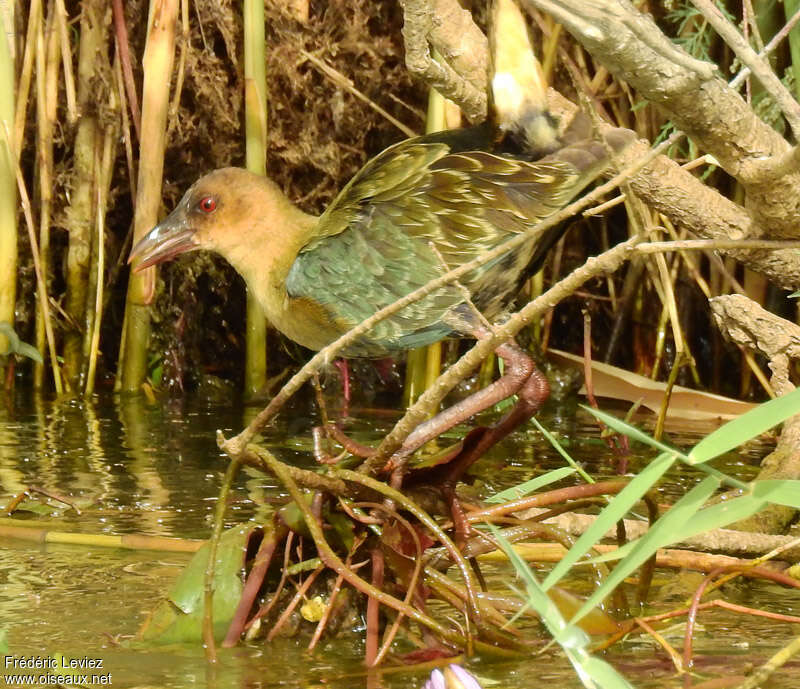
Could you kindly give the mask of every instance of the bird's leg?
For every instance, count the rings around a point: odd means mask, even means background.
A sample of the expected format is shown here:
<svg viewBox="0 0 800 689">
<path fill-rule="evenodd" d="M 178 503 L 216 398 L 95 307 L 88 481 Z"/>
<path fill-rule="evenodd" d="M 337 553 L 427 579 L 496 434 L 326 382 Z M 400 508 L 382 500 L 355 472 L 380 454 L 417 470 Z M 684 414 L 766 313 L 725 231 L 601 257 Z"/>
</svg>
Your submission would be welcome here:
<svg viewBox="0 0 800 689">
<path fill-rule="evenodd" d="M 359 443 L 346 435 L 339 425 L 335 424 L 330 424 L 325 427 L 325 431 L 329 438 L 340 444 L 347 452 L 357 457 L 367 458 L 373 455 L 375 452 L 374 448 Z"/>
<path fill-rule="evenodd" d="M 463 447 L 452 459 L 456 464 L 448 474 L 454 482 L 478 457 L 534 414 L 549 395 L 549 387 L 546 377 L 536 366 L 533 360 L 512 340 L 497 347 L 495 351 L 506 363 L 503 376 L 488 386 L 441 412 L 428 421 L 421 424 L 408 436 L 401 447 L 390 459 L 389 468 L 393 472 L 392 485 L 401 485 L 408 457 L 427 442 L 479 412 L 513 395 L 518 394 L 518 401 L 509 413 L 494 425 L 483 430 L 481 437 Z M 485 336 L 485 331 L 477 331 L 479 337 Z"/>
<path fill-rule="evenodd" d="M 339 371 L 342 382 L 342 391 L 343 401 L 341 411 L 340 413 L 342 418 L 349 416 L 349 406 L 351 399 L 351 389 L 350 382 L 349 367 L 346 359 L 338 359 L 334 361 L 334 365 Z"/>
<path fill-rule="evenodd" d="M 406 469 L 408 457 L 424 443 L 474 414 L 516 393 L 518 400 L 510 411 L 492 426 L 473 430 L 466 436 L 447 463 L 434 469 L 438 474 L 437 484 L 449 506 L 453 521 L 456 544 L 462 545 L 469 535 L 470 527 L 455 492 L 456 483 L 471 465 L 491 447 L 520 425 L 533 416 L 549 395 L 549 385 L 545 376 L 536 366 L 534 361 L 512 340 L 499 346 L 495 351 L 506 363 L 504 375 L 489 386 L 442 412 L 429 421 L 422 424 L 410 434 L 400 449 L 390 459 L 391 476 L 390 485 L 400 489 Z M 483 336 L 485 331 L 476 334 Z"/>
<path fill-rule="evenodd" d="M 447 465 L 448 471 L 444 479 L 445 484 L 455 484 L 469 467 L 473 463 L 491 447 L 533 416 L 549 395 L 549 387 L 546 377 L 534 364 L 534 369 L 529 377 L 517 392 L 518 400 L 512 409 L 494 425 L 483 429 L 479 436 L 471 438 L 471 442 L 463 446 L 461 450 Z M 520 349 L 521 355 L 528 357 Z"/>
<path fill-rule="evenodd" d="M 329 422 L 319 380 L 315 376 L 314 383 L 318 406 L 322 416 L 322 427 L 315 427 L 312 431 L 314 443 L 313 453 L 317 462 L 325 464 L 336 464 L 343 456 L 333 456 L 322 445 L 323 436 L 338 442 L 348 452 L 356 456 L 367 457 L 374 453 L 373 448 L 362 445 L 350 439 L 337 424 Z M 346 359 L 338 359 L 333 363 L 340 373 L 342 381 L 343 402 L 341 412 L 343 418 L 349 416 L 349 405 L 351 397 L 351 391 L 349 369 Z"/>
</svg>

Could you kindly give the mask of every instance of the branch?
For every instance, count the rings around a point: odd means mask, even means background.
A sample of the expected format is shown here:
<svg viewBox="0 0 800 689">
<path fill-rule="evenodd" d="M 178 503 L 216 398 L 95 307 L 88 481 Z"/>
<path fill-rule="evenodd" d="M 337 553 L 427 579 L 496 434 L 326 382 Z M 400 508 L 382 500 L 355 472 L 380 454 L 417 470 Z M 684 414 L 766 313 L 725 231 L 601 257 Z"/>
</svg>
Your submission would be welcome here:
<svg viewBox="0 0 800 689">
<path fill-rule="evenodd" d="M 694 5 L 734 52 L 741 62 L 749 68 L 753 75 L 757 78 L 779 106 L 790 125 L 796 137 L 800 134 L 800 106 L 769 66 L 750 46 L 735 27 L 728 21 L 716 5 L 709 0 L 691 0 Z"/>
<path fill-rule="evenodd" d="M 773 373 L 771 381 L 773 387 L 778 394 L 786 394 L 795 388 L 790 381 L 789 369 L 791 361 L 800 358 L 800 327 L 793 323 L 764 309 L 754 301 L 743 295 L 725 295 L 710 299 L 710 305 L 714 319 L 722 334 L 733 343 L 764 355 L 768 360 L 769 366 Z"/>
<path fill-rule="evenodd" d="M 488 42 L 485 36 L 475 24 L 469 11 L 462 8 L 456 0 L 400 0 L 404 13 L 403 35 L 405 40 L 406 62 L 409 71 L 458 105 L 469 121 L 478 122 L 485 120 L 487 115 L 488 57 Z M 437 50 L 442 59 L 437 61 L 431 54 L 429 43 Z"/>
<path fill-rule="evenodd" d="M 748 211 L 728 199 L 663 154 L 654 159 L 628 181 L 632 188 L 648 205 L 668 217 L 675 226 L 686 229 L 696 236 L 709 239 L 743 239 L 767 237 L 767 233 Z M 800 288 L 800 254 L 793 250 L 778 251 L 725 251 L 748 267 L 767 276 L 776 284 L 787 289 Z M 620 154 L 619 166 L 627 166 L 633 161 L 641 159 L 651 151 L 643 141 L 635 141 Z M 575 105 L 553 90 L 548 93 L 550 110 L 562 114 L 575 109 Z M 600 125 L 601 135 L 611 125 Z"/>
<path fill-rule="evenodd" d="M 658 106 L 705 150 L 712 153 L 727 172 L 738 179 L 747 191 L 747 208 L 768 237 L 777 238 L 792 237 L 800 220 L 800 196 L 796 193 L 800 180 L 797 168 L 779 176 L 764 174 L 772 158 L 777 157 L 784 165 L 791 146 L 784 138 L 760 119 L 738 93 L 716 74 L 714 65 L 694 59 L 669 41 L 650 18 L 641 13 L 627 0 L 523 0 L 523 4 L 550 13 L 600 62 L 616 76 L 637 89 L 640 94 Z"/>
</svg>

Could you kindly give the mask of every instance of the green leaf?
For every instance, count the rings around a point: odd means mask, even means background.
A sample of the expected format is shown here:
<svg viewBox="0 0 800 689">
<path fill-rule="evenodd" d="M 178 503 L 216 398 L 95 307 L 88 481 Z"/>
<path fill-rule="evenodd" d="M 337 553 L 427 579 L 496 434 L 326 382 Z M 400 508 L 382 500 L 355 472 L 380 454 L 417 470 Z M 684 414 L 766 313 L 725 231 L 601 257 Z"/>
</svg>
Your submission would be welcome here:
<svg viewBox="0 0 800 689">
<path fill-rule="evenodd" d="M 37 348 L 24 342 L 20 341 L 17 350 L 17 354 L 33 360 L 39 363 L 43 363 L 43 359 Z"/>
<path fill-rule="evenodd" d="M 699 511 L 688 520 L 676 535 L 674 539 L 663 543 L 658 547 L 667 547 L 673 543 L 677 543 L 713 529 L 726 527 L 732 523 L 748 517 L 762 509 L 768 500 L 762 496 L 755 495 L 755 491 L 750 493 L 712 505 Z M 608 562 L 623 559 L 628 556 L 640 542 L 641 538 L 629 542 L 617 549 L 593 558 L 589 561 L 593 563 Z M 800 492 L 800 487 L 794 486 L 791 490 Z M 795 502 L 800 502 L 800 496 L 794 495 Z"/>
<path fill-rule="evenodd" d="M 558 608 L 545 591 L 530 568 L 515 551 L 495 526 L 490 525 L 491 530 L 510 560 L 518 575 L 525 583 L 528 605 L 535 610 L 554 639 L 562 648 L 575 669 L 585 687 L 592 689 L 632 689 L 631 685 L 610 665 L 601 659 L 593 657 L 587 650 L 589 639 L 588 635 L 577 626 L 567 623 Z"/>
<path fill-rule="evenodd" d="M 650 446 L 664 453 L 674 454 L 682 459 L 686 460 L 686 455 L 680 451 L 656 440 L 637 428 L 612 415 L 586 405 L 580 405 L 582 408 L 590 413 L 614 430 L 642 443 Z"/>
<path fill-rule="evenodd" d="M 725 424 L 698 443 L 689 453 L 686 461 L 691 464 L 703 463 L 715 458 L 733 449 L 766 431 L 790 417 L 800 412 L 800 387 L 787 394 L 759 405 L 753 409 Z"/>
<path fill-rule="evenodd" d="M 592 547 L 603 538 L 606 532 L 614 527 L 618 521 L 624 517 L 635 503 L 656 484 L 661 477 L 674 462 L 676 457 L 674 452 L 660 454 L 628 484 L 600 513 L 595 521 L 580 537 L 545 579 L 542 585 L 545 590 L 559 581 L 577 561 L 581 559 Z"/>
<path fill-rule="evenodd" d="M 561 443 L 541 424 L 535 416 L 530 420 L 563 458 L 564 458 L 568 465 L 574 468 L 585 482 L 590 484 L 595 483 L 595 479 L 583 469 L 584 468 L 568 454 Z"/>
<path fill-rule="evenodd" d="M 600 658 L 592 656 L 588 656 L 577 670 L 585 687 L 597 687 L 600 689 L 633 689 L 632 685 L 622 676 L 618 672 L 615 668 L 605 661 Z M 590 678 L 591 684 L 584 681 L 584 675 Z"/>
<path fill-rule="evenodd" d="M 4 335 L 8 341 L 8 350 L 6 354 L 14 354 L 29 358 L 39 363 L 43 363 L 42 357 L 38 350 L 33 346 L 20 340 L 19 337 L 9 322 L 3 321 L 0 324 L 0 334 Z"/>
<path fill-rule="evenodd" d="M 572 620 L 573 623 L 588 613 L 610 595 L 620 583 L 661 548 L 681 540 L 686 532 L 687 523 L 694 520 L 700 508 L 711 495 L 716 491 L 720 484 L 716 477 L 707 477 L 670 508 L 653 526 L 645 535 L 635 541 L 633 547 L 617 565 L 602 584 L 587 600 Z M 615 498 L 607 509 L 619 498 Z"/>
<path fill-rule="evenodd" d="M 753 496 L 769 502 L 800 509 L 800 481 L 796 480 L 780 479 L 768 479 L 756 481 L 752 483 L 752 492 Z"/>
<path fill-rule="evenodd" d="M 322 560 L 319 558 L 312 558 L 298 563 L 296 563 L 286 568 L 285 572 L 287 576 L 296 576 L 302 573 L 313 571 L 322 565 Z"/>
<path fill-rule="evenodd" d="M 156 608 L 140 634 L 141 640 L 154 644 L 164 644 L 201 641 L 202 637 L 205 575 L 209 552 L 209 544 L 205 543 L 197 552 L 173 585 L 167 599 Z M 246 551 L 250 537 L 261 528 L 252 523 L 245 523 L 224 532 L 218 546 L 214 580 L 213 617 L 215 638 L 220 639 L 224 637 L 242 594 Z M 273 534 L 264 529 L 263 538 L 270 538 Z"/>
<path fill-rule="evenodd" d="M 576 469 L 569 467 L 562 467 L 546 473 L 536 478 L 504 490 L 488 498 L 485 502 L 492 503 L 500 503 L 518 499 L 543 487 L 576 473 Z"/>
<path fill-rule="evenodd" d="M 698 512 L 683 528 L 678 539 L 674 542 L 700 534 L 714 529 L 726 527 L 732 523 L 749 517 L 762 509 L 766 505 L 767 500 L 750 493 L 712 505 Z"/>
<path fill-rule="evenodd" d="M 577 627 L 572 630 L 568 629 L 569 625 L 562 616 L 556 604 L 547 594 L 543 587 L 538 581 L 531 569 L 503 536 L 498 528 L 493 525 L 489 525 L 491 532 L 503 549 L 515 570 L 526 586 L 527 600 L 528 605 L 534 609 L 557 642 L 561 643 L 560 639 L 573 648 L 579 643 L 575 639 L 582 639 L 583 645 L 587 645 L 589 640 L 588 635 Z"/>
</svg>

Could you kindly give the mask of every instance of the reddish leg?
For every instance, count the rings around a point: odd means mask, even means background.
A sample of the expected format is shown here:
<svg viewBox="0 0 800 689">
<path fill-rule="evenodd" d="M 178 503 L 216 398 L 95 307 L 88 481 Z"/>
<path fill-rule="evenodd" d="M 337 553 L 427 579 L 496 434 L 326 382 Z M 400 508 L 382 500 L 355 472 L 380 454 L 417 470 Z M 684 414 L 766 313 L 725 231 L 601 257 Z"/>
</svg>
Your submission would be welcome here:
<svg viewBox="0 0 800 689">
<path fill-rule="evenodd" d="M 342 379 L 342 388 L 343 402 L 340 416 L 345 417 L 349 416 L 349 406 L 351 399 L 351 393 L 349 367 L 346 359 L 338 359 L 333 362 L 334 364 L 339 371 Z"/>
<path fill-rule="evenodd" d="M 400 449 L 391 457 L 389 466 L 393 470 L 392 485 L 400 486 L 406 463 L 409 456 L 427 442 L 479 412 L 513 395 L 518 394 L 518 400 L 513 409 L 494 425 L 484 430 L 480 438 L 456 455 L 448 466 L 454 464 L 446 479 L 457 480 L 477 458 L 521 424 L 533 416 L 549 395 L 549 386 L 546 378 L 533 361 L 515 342 L 510 341 L 499 346 L 495 351 L 506 363 L 504 375 L 492 384 L 445 410 L 416 428 L 407 438 Z"/>
<path fill-rule="evenodd" d="M 515 393 L 519 398 L 512 409 L 494 425 L 474 430 L 466 436 L 449 461 L 433 470 L 437 476 L 435 480 L 449 506 L 454 526 L 454 540 L 461 547 L 469 535 L 470 528 L 455 492 L 455 486 L 467 469 L 491 447 L 533 416 L 549 395 L 549 386 L 546 378 L 530 357 L 512 341 L 497 348 L 496 352 L 506 361 L 506 370 L 503 377 L 491 385 L 441 413 L 416 429 L 408 438 L 402 447 L 390 460 L 393 468 L 390 483 L 395 488 L 401 487 L 408 457 L 423 443 L 475 413 Z M 453 414 L 455 408 L 460 414 Z"/>
<path fill-rule="evenodd" d="M 533 416 L 549 395 L 549 386 L 546 378 L 533 361 L 513 340 L 499 346 L 495 351 L 506 363 L 504 375 L 495 382 L 443 411 L 417 427 L 407 438 L 399 450 L 390 459 L 386 467 L 391 471 L 390 485 L 399 489 L 402 485 L 408 458 L 423 445 L 466 419 L 515 394 L 519 397 L 513 408 L 493 426 L 474 430 L 454 449 L 452 459 L 445 465 L 437 468 L 437 484 L 441 485 L 445 499 L 449 502 L 456 526 L 457 537 L 465 537 L 466 522 L 456 499 L 454 489 L 457 482 L 470 466 L 491 447 Z M 349 439 L 336 426 L 329 426 L 325 431 L 355 456 L 368 457 L 374 451 Z M 479 337 L 485 333 L 477 332 Z"/>
</svg>

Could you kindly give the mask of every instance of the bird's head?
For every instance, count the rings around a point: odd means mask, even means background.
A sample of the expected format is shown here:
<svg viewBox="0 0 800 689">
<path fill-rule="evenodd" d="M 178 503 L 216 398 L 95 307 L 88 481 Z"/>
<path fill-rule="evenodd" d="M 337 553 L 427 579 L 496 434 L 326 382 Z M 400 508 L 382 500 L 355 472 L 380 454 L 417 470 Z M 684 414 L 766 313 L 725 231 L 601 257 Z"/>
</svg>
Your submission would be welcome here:
<svg viewBox="0 0 800 689">
<path fill-rule="evenodd" d="M 181 254 L 198 249 L 212 250 L 228 258 L 240 243 L 247 244 L 255 223 L 268 224 L 274 215 L 279 222 L 284 203 L 288 204 L 277 186 L 265 178 L 240 168 L 222 168 L 214 171 L 199 179 L 185 194 L 174 210 L 135 244 L 128 259 L 135 272 L 167 261 Z"/>
</svg>

